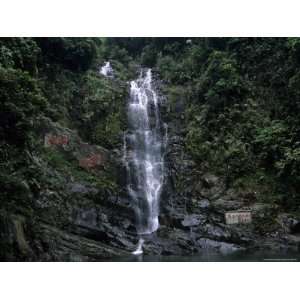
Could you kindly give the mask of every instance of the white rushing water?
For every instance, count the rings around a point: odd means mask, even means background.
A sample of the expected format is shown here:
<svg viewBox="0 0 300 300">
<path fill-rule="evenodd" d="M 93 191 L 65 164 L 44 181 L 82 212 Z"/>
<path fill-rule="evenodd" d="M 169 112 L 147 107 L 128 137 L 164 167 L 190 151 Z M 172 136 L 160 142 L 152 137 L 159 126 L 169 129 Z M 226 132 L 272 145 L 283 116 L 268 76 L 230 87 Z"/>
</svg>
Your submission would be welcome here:
<svg viewBox="0 0 300 300">
<path fill-rule="evenodd" d="M 141 71 L 139 78 L 130 82 L 130 96 L 128 106 L 128 112 L 129 128 L 124 137 L 124 160 L 127 168 L 128 182 L 128 190 L 131 197 L 134 202 L 137 222 L 136 226 L 138 234 L 142 235 L 154 233 L 158 228 L 159 224 L 158 218 L 159 212 L 159 202 L 162 189 L 164 174 L 163 148 L 166 142 L 165 140 L 166 136 L 165 132 L 166 126 L 161 122 L 160 115 L 160 109 L 161 99 L 157 94 L 153 87 L 152 74 L 151 69 Z M 143 242 L 139 241 L 138 248 L 133 254 L 142 253 L 142 248 Z"/>
<path fill-rule="evenodd" d="M 113 70 L 109 61 L 107 61 L 100 69 L 99 73 L 106 77 L 108 77 L 112 78 L 113 76 Z"/>
<path fill-rule="evenodd" d="M 136 250 L 131 253 L 135 255 L 139 255 L 143 254 L 143 249 L 144 239 L 140 238 L 137 246 Z"/>
</svg>

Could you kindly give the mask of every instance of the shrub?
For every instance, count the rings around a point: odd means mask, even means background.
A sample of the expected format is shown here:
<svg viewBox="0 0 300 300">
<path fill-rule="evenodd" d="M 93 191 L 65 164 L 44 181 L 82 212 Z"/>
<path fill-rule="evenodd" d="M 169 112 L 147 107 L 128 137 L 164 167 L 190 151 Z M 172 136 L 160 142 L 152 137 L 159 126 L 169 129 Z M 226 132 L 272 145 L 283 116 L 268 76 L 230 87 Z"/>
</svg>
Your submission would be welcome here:
<svg viewBox="0 0 300 300">
<path fill-rule="evenodd" d="M 48 58 L 49 61 L 61 64 L 66 67 L 74 71 L 86 71 L 93 63 L 97 56 L 97 44 L 100 43 L 100 39 L 86 38 L 37 38 L 37 44 L 41 47 L 44 56 Z"/>
<path fill-rule="evenodd" d="M 31 77 L 28 73 L 20 70 L 8 69 L 0 68 L 0 100 L 1 98 L 0 107 L 0 139 L 12 144 L 23 147 L 26 143 L 30 141 L 30 132 L 33 130 L 36 119 L 46 107 L 47 103 L 39 88 L 36 80 Z"/>
</svg>

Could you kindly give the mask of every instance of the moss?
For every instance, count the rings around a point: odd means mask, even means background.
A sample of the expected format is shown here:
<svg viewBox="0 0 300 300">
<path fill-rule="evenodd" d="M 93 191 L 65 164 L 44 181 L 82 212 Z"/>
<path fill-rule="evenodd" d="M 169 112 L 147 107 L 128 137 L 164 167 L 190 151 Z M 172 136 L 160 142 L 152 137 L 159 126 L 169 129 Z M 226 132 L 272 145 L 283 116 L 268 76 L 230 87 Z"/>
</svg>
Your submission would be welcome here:
<svg viewBox="0 0 300 300">
<path fill-rule="evenodd" d="M 123 130 L 122 123 L 120 115 L 120 113 L 113 113 L 108 116 L 104 121 L 98 122 L 93 133 L 93 140 L 95 144 L 103 145 L 108 148 L 112 148 L 115 147 L 121 143 L 121 138 Z"/>
<path fill-rule="evenodd" d="M 278 213 L 277 209 L 269 209 L 260 214 L 256 215 L 253 219 L 253 223 L 254 231 L 261 235 L 265 235 L 266 234 L 276 232 L 277 229 L 278 231 L 279 226 L 276 220 Z"/>
<path fill-rule="evenodd" d="M 250 202 L 255 202 L 273 204 L 279 204 L 282 196 L 278 192 L 276 186 L 277 186 L 276 182 L 276 178 L 272 178 L 270 175 L 266 175 L 263 171 L 259 170 L 257 172 L 240 177 L 233 182 L 232 186 L 239 194 L 246 195 L 253 195 L 250 200 Z"/>
</svg>

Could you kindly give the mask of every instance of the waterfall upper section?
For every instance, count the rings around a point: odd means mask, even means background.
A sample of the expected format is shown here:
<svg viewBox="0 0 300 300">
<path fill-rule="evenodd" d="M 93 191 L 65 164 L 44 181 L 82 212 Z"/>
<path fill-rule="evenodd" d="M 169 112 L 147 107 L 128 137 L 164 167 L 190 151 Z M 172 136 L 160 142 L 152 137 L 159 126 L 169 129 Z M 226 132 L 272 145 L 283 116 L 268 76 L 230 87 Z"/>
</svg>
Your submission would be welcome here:
<svg viewBox="0 0 300 300">
<path fill-rule="evenodd" d="M 159 226 L 159 204 L 164 178 L 164 152 L 167 142 L 166 125 L 161 121 L 160 114 L 160 110 L 162 99 L 157 93 L 153 85 L 152 73 L 151 69 L 141 70 L 139 78 L 130 82 L 130 95 L 128 103 L 128 120 L 129 126 L 124 138 L 124 160 L 127 171 L 127 188 L 134 204 L 137 224 L 136 226 L 138 234 L 149 234 L 157 230 Z"/>
<path fill-rule="evenodd" d="M 105 62 L 103 66 L 100 68 L 99 73 L 104 76 L 109 78 L 113 78 L 114 76 L 114 72 L 109 61 L 108 61 L 106 62 Z"/>
</svg>

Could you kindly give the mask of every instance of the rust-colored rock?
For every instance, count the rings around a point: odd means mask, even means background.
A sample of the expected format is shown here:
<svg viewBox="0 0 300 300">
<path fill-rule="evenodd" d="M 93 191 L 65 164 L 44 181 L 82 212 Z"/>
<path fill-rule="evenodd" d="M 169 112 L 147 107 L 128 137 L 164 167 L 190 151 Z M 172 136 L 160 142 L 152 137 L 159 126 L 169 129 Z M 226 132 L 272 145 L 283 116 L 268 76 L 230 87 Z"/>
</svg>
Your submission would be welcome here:
<svg viewBox="0 0 300 300">
<path fill-rule="evenodd" d="M 89 169 L 94 168 L 98 166 L 102 166 L 104 162 L 103 163 L 102 155 L 98 154 L 92 154 L 89 156 L 85 157 L 81 159 L 79 159 L 79 166 L 84 168 Z"/>
<path fill-rule="evenodd" d="M 53 146 L 61 146 L 68 145 L 69 141 L 69 137 L 66 135 L 57 135 L 47 134 L 45 137 L 45 145 L 46 147 Z"/>
</svg>

